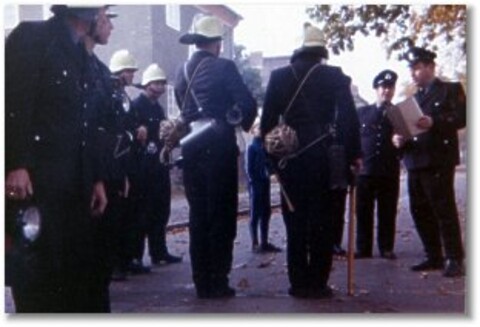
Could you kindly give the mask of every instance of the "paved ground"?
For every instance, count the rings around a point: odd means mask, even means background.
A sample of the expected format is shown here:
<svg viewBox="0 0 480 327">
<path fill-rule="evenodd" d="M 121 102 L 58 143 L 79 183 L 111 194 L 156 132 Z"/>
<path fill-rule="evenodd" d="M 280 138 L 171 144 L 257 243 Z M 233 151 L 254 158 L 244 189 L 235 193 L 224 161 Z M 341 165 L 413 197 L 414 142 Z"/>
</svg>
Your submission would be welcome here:
<svg viewBox="0 0 480 327">
<path fill-rule="evenodd" d="M 465 290 L 466 278 L 449 279 L 442 277 L 440 272 L 416 273 L 410 271 L 409 266 L 422 259 L 421 246 L 408 211 L 405 184 L 403 180 L 399 210 L 396 238 L 396 252 L 399 258 L 395 261 L 388 261 L 378 257 L 378 253 L 374 253 L 374 259 L 355 260 L 355 292 L 353 296 L 348 296 L 346 290 L 346 261 L 336 259 L 329 283 L 335 290 L 335 297 L 330 300 L 307 300 L 290 298 L 287 294 L 288 283 L 284 252 L 277 254 L 255 254 L 250 251 L 250 242 L 247 225 L 248 221 L 246 216 L 239 216 L 237 236 L 234 252 L 234 260 L 230 283 L 237 289 L 237 297 L 226 300 L 200 300 L 196 298 L 190 275 L 188 248 L 188 234 L 183 222 L 187 212 L 182 203 L 175 204 L 174 217 L 168 239 L 169 245 L 172 252 L 183 255 L 184 261 L 178 264 L 153 267 L 152 274 L 140 276 L 131 276 L 128 281 L 112 283 L 111 294 L 113 312 L 118 313 L 178 314 L 183 313 L 339 313 L 442 313 L 462 315 L 469 309 Z M 466 221 L 467 195 L 466 173 L 462 171 L 456 174 L 457 201 L 463 227 Z M 272 216 L 271 227 L 271 242 L 286 248 L 284 224 L 277 208 Z M 6 293 L 6 312 L 15 312 L 7 288 Z M 240 199 L 241 207 L 248 203 L 244 194 Z M 148 264 L 149 260 L 147 255 L 144 260 Z"/>
</svg>

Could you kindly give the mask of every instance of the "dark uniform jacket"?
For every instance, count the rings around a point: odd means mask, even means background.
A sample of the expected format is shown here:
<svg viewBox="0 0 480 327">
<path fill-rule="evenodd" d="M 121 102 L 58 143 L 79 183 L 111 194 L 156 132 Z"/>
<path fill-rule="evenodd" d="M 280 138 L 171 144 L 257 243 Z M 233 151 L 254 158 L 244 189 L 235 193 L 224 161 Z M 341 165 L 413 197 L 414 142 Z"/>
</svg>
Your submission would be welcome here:
<svg viewBox="0 0 480 327">
<path fill-rule="evenodd" d="M 256 114 L 256 103 L 243 82 L 241 77 L 233 61 L 222 58 L 218 58 L 206 51 L 196 51 L 187 65 L 188 78 L 191 80 L 194 70 L 201 61 L 206 58 L 203 62 L 196 75 L 193 79 L 191 88 L 193 89 L 200 105 L 204 116 L 217 119 L 225 122 L 227 110 L 231 109 L 236 104 L 242 111 L 243 116 L 242 125 L 244 130 L 248 130 L 254 121 Z M 180 107 L 182 109 L 182 116 L 188 121 L 196 120 L 200 117 L 197 106 L 191 95 L 186 93 L 188 83 L 184 75 L 183 66 L 177 76 L 175 88 L 175 94 Z M 230 129 L 233 141 L 233 127 Z"/>
<path fill-rule="evenodd" d="M 141 125 L 147 127 L 147 145 L 152 142 L 154 143 L 156 147 L 160 150 L 159 129 L 159 125 L 161 121 L 166 119 L 166 117 L 163 109 L 158 102 L 152 103 L 145 94 L 141 93 L 132 103 L 132 110 L 135 117 L 135 123 L 137 128 Z"/>
<path fill-rule="evenodd" d="M 399 156 L 398 149 L 392 144 L 393 128 L 385 114 L 385 110 L 375 104 L 359 108 L 358 113 L 360 124 L 361 143 L 363 155 L 363 167 L 359 175 L 379 176 L 392 177 L 397 177 L 399 173 Z"/>
<path fill-rule="evenodd" d="M 359 124 L 350 90 L 351 79 L 342 73 L 341 68 L 324 65 L 319 65 L 304 84 L 302 91 L 294 102 L 285 119 L 288 125 L 296 130 L 301 148 L 314 140 L 328 131 L 328 126 L 335 121 L 335 112 L 338 111 L 337 122 L 337 133 L 340 143 L 345 145 L 347 159 L 349 162 L 361 156 L 359 137 Z M 267 93 L 261 125 L 261 129 L 263 136 L 267 133 L 277 124 L 279 116 L 282 115 L 293 96 L 300 82 L 307 73 L 318 61 L 305 59 L 295 61 L 292 65 L 277 69 L 272 72 Z M 276 95 L 269 97 L 268 92 Z"/>
<path fill-rule="evenodd" d="M 459 164 L 459 154 L 457 130 L 466 126 L 466 99 L 464 91 L 460 83 L 450 83 L 435 79 L 429 88 L 427 93 L 422 98 L 418 91 L 415 96 L 424 114 L 433 118 L 433 125 L 431 129 L 426 132 L 419 135 L 406 143 L 404 149 L 404 162 L 407 169 L 410 170 L 422 169 L 434 167 L 451 167 Z"/>
<path fill-rule="evenodd" d="M 48 190 L 69 191 L 83 184 L 86 197 L 90 196 L 93 182 L 102 179 L 96 140 L 98 129 L 98 115 L 93 104 L 95 100 L 90 91 L 92 81 L 86 68 L 87 54 L 82 44 L 76 45 L 63 21 L 55 17 L 45 22 L 22 22 L 9 36 L 6 42 L 5 74 L 6 146 L 6 171 L 25 167 L 29 171 L 35 187 L 48 185 Z"/>
<path fill-rule="evenodd" d="M 132 111 L 130 108 L 130 101 L 123 88 L 113 77 L 109 69 L 104 63 L 100 61 L 96 55 L 91 55 L 90 60 L 91 69 L 95 72 L 95 90 L 97 109 L 100 115 L 99 124 L 99 133 L 98 138 L 102 161 L 103 174 L 106 180 L 118 182 L 122 185 L 128 172 L 131 167 L 130 150 L 133 141 L 134 129 L 134 119 Z"/>
<path fill-rule="evenodd" d="M 142 93 L 136 99 L 132 101 L 132 112 L 135 118 L 135 125 L 137 128 L 142 125 L 147 128 L 147 137 L 146 144 L 143 145 L 137 142 L 134 148 L 135 162 L 133 172 L 134 194 L 138 191 L 145 195 L 148 189 L 148 185 L 157 184 L 156 186 L 164 189 L 169 187 L 169 168 L 160 162 L 159 156 L 164 144 L 159 138 L 159 125 L 161 121 L 166 119 L 165 112 L 158 102 L 153 103 L 148 99 L 146 95 Z"/>
<path fill-rule="evenodd" d="M 45 22 L 24 22 L 13 30 L 6 41 L 5 76 L 6 172 L 21 168 L 28 169 L 34 190 L 34 200 L 42 215 L 40 235 L 28 255 L 28 262 L 20 268 L 18 284 L 13 285 L 17 307 L 20 311 L 75 312 L 89 312 L 108 311 L 108 294 L 102 264 L 106 260 L 97 246 L 97 238 L 101 234 L 89 208 L 94 183 L 104 179 L 98 139 L 101 114 L 98 110 L 98 96 L 95 84 L 96 73 L 91 69 L 87 51 L 82 43 L 76 43 L 70 29 L 62 19 L 54 17 Z"/>
</svg>

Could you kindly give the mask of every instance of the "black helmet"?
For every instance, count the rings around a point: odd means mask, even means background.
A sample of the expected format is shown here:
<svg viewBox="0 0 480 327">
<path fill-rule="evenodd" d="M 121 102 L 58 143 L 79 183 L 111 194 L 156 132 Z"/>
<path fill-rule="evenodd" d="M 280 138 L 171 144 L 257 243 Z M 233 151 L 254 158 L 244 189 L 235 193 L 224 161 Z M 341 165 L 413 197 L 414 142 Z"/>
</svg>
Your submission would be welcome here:
<svg viewBox="0 0 480 327">
<path fill-rule="evenodd" d="M 99 6 L 91 5 L 52 5 L 50 8 L 51 12 L 56 16 L 73 16 L 88 22 L 92 22 L 96 20 L 98 13 L 99 9 L 107 6 L 105 5 L 97 5 Z"/>
</svg>

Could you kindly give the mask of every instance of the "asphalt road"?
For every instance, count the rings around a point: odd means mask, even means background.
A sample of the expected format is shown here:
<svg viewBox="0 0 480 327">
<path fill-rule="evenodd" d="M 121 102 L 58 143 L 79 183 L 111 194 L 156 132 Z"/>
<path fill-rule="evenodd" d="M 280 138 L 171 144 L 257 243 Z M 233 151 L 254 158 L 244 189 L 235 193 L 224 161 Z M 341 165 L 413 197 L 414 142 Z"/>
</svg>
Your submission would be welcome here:
<svg viewBox="0 0 480 327">
<path fill-rule="evenodd" d="M 287 295 L 288 284 L 285 251 L 277 254 L 257 254 L 251 252 L 246 216 L 239 217 L 234 253 L 234 261 L 231 274 L 231 283 L 237 290 L 237 297 L 226 300 L 200 300 L 196 298 L 190 274 L 190 262 L 188 254 L 188 233 L 184 223 L 186 209 L 181 202 L 174 205 L 172 224 L 167 240 L 172 253 L 183 255 L 183 263 L 152 267 L 151 274 L 139 276 L 130 276 L 128 281 L 112 283 L 111 290 L 112 309 L 114 313 L 142 313 L 154 316 L 158 314 L 210 313 L 261 314 L 293 313 L 297 314 L 352 313 L 363 314 L 386 313 L 411 313 L 464 315 L 470 310 L 466 287 L 468 277 L 453 278 L 444 278 L 439 271 L 425 273 L 409 271 L 409 266 L 423 259 L 423 252 L 409 212 L 404 178 L 402 178 L 402 185 L 397 222 L 396 247 L 397 260 L 389 261 L 378 257 L 378 252 L 374 252 L 374 258 L 358 260 L 354 262 L 354 296 L 347 295 L 346 260 L 336 259 L 329 283 L 335 290 L 335 298 L 327 300 L 309 300 L 293 298 Z M 466 172 L 460 170 L 456 176 L 457 202 L 463 231 L 465 230 L 467 205 L 467 187 Z M 286 248 L 285 230 L 279 210 L 275 209 L 272 217 L 270 235 L 272 243 Z M 6 313 L 15 312 L 8 287 L 5 292 Z M 241 195 L 241 207 L 247 203 L 246 195 Z M 149 265 L 149 257 L 145 255 L 144 262 Z M 471 256 L 467 245 L 467 257 Z M 466 263 L 467 271 L 469 267 L 467 259 Z"/>
</svg>

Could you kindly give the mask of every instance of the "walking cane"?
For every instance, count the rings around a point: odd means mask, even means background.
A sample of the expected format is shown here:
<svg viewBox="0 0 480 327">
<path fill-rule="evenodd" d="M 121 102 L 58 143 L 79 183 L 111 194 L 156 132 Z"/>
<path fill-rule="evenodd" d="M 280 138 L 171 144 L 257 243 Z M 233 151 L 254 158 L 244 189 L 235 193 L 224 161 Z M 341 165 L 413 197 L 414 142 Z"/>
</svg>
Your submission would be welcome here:
<svg viewBox="0 0 480 327">
<path fill-rule="evenodd" d="M 355 219 L 355 211 L 356 207 L 355 198 L 355 175 L 354 178 L 354 182 L 349 187 L 349 213 L 348 236 L 348 246 L 347 269 L 347 294 L 351 297 L 354 293 L 354 282 L 353 278 L 354 268 L 354 241 Z"/>
</svg>

